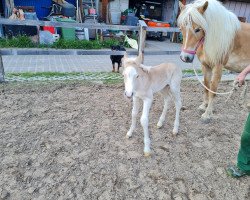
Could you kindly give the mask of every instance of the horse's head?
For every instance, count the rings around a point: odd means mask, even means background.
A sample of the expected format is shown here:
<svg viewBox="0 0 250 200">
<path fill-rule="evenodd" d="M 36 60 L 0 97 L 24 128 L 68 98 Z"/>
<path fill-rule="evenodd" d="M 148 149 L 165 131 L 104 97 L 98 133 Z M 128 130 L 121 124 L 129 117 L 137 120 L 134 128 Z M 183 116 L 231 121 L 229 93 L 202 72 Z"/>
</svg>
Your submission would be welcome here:
<svg viewBox="0 0 250 200">
<path fill-rule="evenodd" d="M 194 61 L 193 60 L 197 50 L 201 47 L 204 42 L 205 36 L 205 30 L 204 28 L 206 24 L 206 22 L 202 21 L 203 17 L 202 16 L 206 10 L 208 6 L 208 1 L 204 1 L 206 2 L 200 7 L 196 8 L 191 5 L 184 6 L 180 1 L 179 4 L 181 11 L 180 15 L 178 19 L 178 24 L 182 33 L 183 37 L 183 41 L 182 50 L 180 56 L 181 60 L 184 62 L 190 63 Z"/>
<path fill-rule="evenodd" d="M 138 69 L 140 66 L 142 62 L 142 54 L 140 53 L 138 57 L 132 58 L 128 58 L 126 53 L 122 60 L 123 65 L 124 69 L 123 72 L 125 88 L 125 92 L 124 93 L 126 97 L 131 98 L 133 95 L 135 91 L 137 84 L 137 80 L 139 77 Z"/>
</svg>

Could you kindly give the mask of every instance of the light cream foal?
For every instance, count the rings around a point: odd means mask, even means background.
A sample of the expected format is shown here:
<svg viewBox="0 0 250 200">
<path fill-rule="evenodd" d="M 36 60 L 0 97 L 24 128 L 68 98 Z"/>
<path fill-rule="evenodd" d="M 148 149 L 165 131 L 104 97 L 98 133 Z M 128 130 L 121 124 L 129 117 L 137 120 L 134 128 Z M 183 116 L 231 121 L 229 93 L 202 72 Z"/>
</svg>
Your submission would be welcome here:
<svg viewBox="0 0 250 200">
<path fill-rule="evenodd" d="M 177 134 L 179 126 L 179 115 L 181 107 L 181 102 L 180 87 L 182 76 L 182 69 L 171 63 L 164 63 L 157 66 L 152 67 L 148 67 L 141 65 L 142 58 L 141 53 L 138 57 L 134 58 L 128 58 L 126 54 L 123 59 L 123 63 L 124 69 L 123 73 L 125 86 L 125 96 L 128 98 L 133 99 L 132 118 L 132 123 L 130 128 L 125 137 L 130 138 L 136 126 L 136 119 L 139 109 L 139 99 L 143 100 L 143 108 L 142 115 L 140 121 L 143 128 L 144 134 L 144 153 L 145 157 L 150 156 L 150 140 L 148 126 L 149 111 L 151 107 L 153 99 L 153 94 L 160 91 L 164 97 L 164 107 L 161 115 L 156 127 L 161 128 L 163 125 L 168 107 L 169 101 L 172 98 L 174 101 L 176 109 L 175 121 L 174 123 L 173 134 Z"/>
</svg>

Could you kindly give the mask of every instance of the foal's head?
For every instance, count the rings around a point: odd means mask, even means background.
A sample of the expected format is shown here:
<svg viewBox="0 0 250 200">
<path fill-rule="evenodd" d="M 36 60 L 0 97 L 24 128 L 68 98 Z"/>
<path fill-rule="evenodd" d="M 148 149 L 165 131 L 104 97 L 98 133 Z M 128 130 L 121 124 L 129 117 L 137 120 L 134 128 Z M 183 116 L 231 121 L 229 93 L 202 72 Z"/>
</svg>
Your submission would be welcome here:
<svg viewBox="0 0 250 200">
<path fill-rule="evenodd" d="M 123 73 L 125 86 L 125 95 L 129 98 L 131 98 L 133 95 L 135 91 L 137 84 L 139 76 L 139 70 L 142 60 L 142 56 L 140 53 L 138 57 L 132 58 L 128 58 L 126 54 L 125 54 L 123 59 L 122 60 L 123 65 L 124 69 Z"/>
</svg>

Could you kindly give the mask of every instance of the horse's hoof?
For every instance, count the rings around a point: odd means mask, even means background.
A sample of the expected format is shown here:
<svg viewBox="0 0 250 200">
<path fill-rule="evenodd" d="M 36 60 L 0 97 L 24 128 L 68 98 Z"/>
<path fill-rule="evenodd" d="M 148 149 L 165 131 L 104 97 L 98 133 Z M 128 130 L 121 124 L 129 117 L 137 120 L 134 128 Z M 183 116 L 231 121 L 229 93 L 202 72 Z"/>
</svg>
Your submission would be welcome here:
<svg viewBox="0 0 250 200">
<path fill-rule="evenodd" d="M 151 155 L 151 153 L 149 152 L 144 152 L 144 157 L 150 157 Z"/>
<path fill-rule="evenodd" d="M 201 118 L 202 123 L 207 124 L 211 122 L 211 117 L 207 117 L 203 116 Z"/>
</svg>

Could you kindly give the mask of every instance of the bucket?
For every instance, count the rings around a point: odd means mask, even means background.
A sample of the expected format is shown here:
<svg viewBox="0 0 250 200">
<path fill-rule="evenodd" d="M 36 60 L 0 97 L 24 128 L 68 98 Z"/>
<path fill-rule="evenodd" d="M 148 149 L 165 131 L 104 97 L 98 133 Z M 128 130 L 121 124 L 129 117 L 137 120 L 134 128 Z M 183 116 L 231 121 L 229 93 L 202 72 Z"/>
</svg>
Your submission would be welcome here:
<svg viewBox="0 0 250 200">
<path fill-rule="evenodd" d="M 85 37 L 85 33 L 84 28 L 76 28 L 76 37 L 78 40 L 82 40 L 87 39 Z"/>
</svg>

